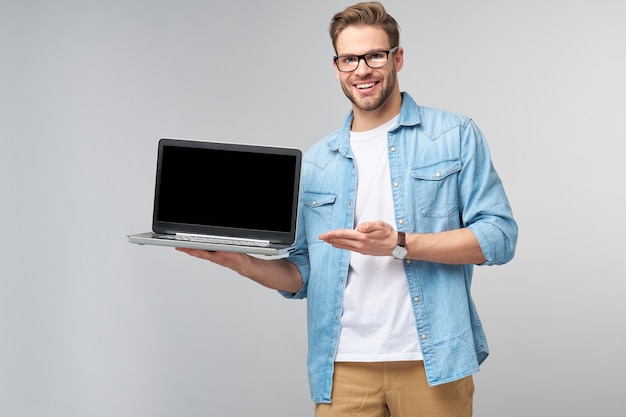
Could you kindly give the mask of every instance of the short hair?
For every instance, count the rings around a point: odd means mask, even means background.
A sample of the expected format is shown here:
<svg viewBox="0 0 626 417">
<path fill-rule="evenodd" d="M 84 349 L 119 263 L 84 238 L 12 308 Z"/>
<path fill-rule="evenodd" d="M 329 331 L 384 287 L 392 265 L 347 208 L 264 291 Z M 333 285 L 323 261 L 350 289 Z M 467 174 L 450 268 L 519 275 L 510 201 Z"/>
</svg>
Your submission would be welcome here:
<svg viewBox="0 0 626 417">
<path fill-rule="evenodd" d="M 329 27 L 329 31 L 335 52 L 337 52 L 336 42 L 339 35 L 343 30 L 350 26 L 362 26 L 366 25 L 377 26 L 383 29 L 388 36 L 390 43 L 390 47 L 399 46 L 400 37 L 399 33 L 400 29 L 396 20 L 390 15 L 386 11 L 383 5 L 378 2 L 361 2 L 348 7 L 344 10 L 336 14 L 332 19 Z"/>
</svg>

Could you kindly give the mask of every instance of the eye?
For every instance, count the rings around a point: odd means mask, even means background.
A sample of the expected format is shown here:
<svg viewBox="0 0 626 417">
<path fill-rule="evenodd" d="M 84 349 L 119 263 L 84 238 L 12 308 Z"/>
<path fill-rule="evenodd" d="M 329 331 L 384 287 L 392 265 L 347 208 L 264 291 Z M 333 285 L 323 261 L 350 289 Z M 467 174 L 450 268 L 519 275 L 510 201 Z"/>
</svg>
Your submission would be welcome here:
<svg viewBox="0 0 626 417">
<path fill-rule="evenodd" d="M 339 58 L 342 63 L 348 64 L 352 64 L 356 62 L 357 62 L 358 58 L 355 56 L 344 56 Z"/>
<path fill-rule="evenodd" d="M 385 59 L 386 55 L 386 53 L 384 52 L 380 52 L 380 51 L 378 52 L 373 52 L 369 54 L 368 55 L 368 59 L 378 60 Z"/>
</svg>

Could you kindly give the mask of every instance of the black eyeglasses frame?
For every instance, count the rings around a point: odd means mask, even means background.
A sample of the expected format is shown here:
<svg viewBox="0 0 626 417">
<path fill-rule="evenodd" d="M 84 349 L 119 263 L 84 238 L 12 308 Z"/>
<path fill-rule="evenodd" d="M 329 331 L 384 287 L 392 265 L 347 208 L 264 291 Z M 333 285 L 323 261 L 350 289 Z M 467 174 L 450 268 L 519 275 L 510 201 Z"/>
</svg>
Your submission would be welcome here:
<svg viewBox="0 0 626 417">
<path fill-rule="evenodd" d="M 378 50 L 369 52 L 365 54 L 359 55 L 350 55 L 334 56 L 333 60 L 338 71 L 343 72 L 353 72 L 357 70 L 360 63 L 362 59 L 368 67 L 372 69 L 376 69 L 385 67 L 388 63 L 390 54 L 396 52 L 400 46 L 396 46 L 387 50 Z M 387 57 L 385 64 L 380 66 L 373 67 L 367 62 L 366 56 L 376 53 L 386 53 Z M 353 57 L 357 59 L 357 64 L 355 68 L 351 70 L 343 70 L 339 68 L 339 64 L 338 62 L 340 58 L 344 58 L 346 57 Z"/>
</svg>

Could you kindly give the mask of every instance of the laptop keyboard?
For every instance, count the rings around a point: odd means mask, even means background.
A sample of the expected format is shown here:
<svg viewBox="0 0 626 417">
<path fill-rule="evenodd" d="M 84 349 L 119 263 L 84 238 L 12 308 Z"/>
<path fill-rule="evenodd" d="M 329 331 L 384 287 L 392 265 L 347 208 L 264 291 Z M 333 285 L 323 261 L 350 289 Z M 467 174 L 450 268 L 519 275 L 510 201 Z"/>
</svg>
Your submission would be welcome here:
<svg viewBox="0 0 626 417">
<path fill-rule="evenodd" d="M 269 246 L 268 242 L 256 240 L 234 239 L 219 237 L 180 235 L 160 235 L 159 237 L 168 239 L 173 240 L 206 243 L 233 245 L 247 246 L 262 247 Z"/>
</svg>

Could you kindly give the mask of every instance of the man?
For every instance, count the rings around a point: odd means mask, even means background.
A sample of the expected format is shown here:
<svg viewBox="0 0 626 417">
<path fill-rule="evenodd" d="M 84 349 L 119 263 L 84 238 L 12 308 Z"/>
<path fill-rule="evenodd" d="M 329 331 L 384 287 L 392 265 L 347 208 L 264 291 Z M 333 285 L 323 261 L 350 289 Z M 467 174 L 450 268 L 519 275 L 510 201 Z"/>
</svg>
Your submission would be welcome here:
<svg viewBox="0 0 626 417">
<path fill-rule="evenodd" d="M 263 260 L 242 254 L 182 250 L 192 255 L 223 265 L 290 298 L 307 298 L 309 343 L 308 364 L 312 400 L 316 403 L 316 416 L 404 417 L 411 416 L 471 416 L 474 387 L 472 377 L 488 354 L 486 340 L 470 292 L 473 264 L 504 264 L 513 258 L 518 232 L 501 181 L 493 168 L 485 139 L 471 119 L 449 112 L 418 106 L 408 94 L 400 92 L 397 76 L 404 63 L 398 25 L 379 3 L 359 3 L 334 16 L 329 30 L 336 53 L 334 67 L 344 93 L 353 105 L 343 126 L 313 146 L 303 158 L 299 229 L 295 251 L 286 259 Z"/>
</svg>

